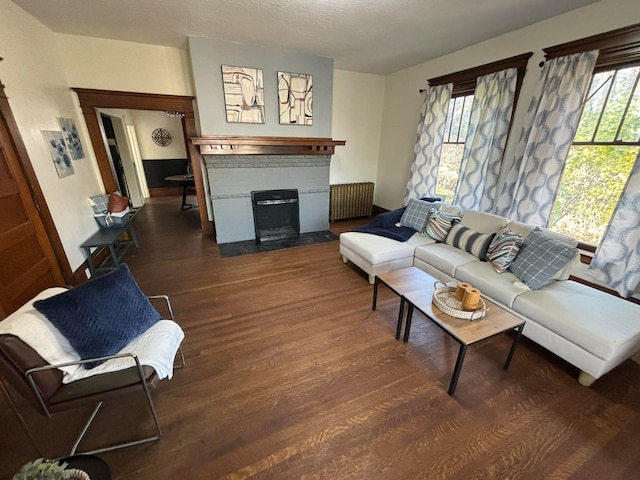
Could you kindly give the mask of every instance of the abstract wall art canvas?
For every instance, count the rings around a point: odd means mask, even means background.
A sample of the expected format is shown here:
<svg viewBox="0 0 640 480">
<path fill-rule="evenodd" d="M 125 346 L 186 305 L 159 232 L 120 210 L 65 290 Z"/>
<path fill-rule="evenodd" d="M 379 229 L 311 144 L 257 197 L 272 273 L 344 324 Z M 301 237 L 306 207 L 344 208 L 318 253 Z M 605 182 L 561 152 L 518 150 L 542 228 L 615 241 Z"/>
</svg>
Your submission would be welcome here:
<svg viewBox="0 0 640 480">
<path fill-rule="evenodd" d="M 51 156 L 58 175 L 61 178 L 75 174 L 74 170 L 69 152 L 66 145 L 62 131 L 44 131 L 43 129 L 42 134 Z"/>
<path fill-rule="evenodd" d="M 73 119 L 58 117 L 58 121 L 68 149 L 72 159 L 77 160 L 85 158 L 83 147 L 79 135 L 77 127 Z"/>
<path fill-rule="evenodd" d="M 222 65 L 222 73 L 227 122 L 234 123 L 265 123 L 264 91 L 263 76 L 262 70 L 260 69 Z"/>
<path fill-rule="evenodd" d="M 279 115 L 281 124 L 312 125 L 313 116 L 312 83 L 312 75 L 283 72 L 278 72 Z"/>
</svg>

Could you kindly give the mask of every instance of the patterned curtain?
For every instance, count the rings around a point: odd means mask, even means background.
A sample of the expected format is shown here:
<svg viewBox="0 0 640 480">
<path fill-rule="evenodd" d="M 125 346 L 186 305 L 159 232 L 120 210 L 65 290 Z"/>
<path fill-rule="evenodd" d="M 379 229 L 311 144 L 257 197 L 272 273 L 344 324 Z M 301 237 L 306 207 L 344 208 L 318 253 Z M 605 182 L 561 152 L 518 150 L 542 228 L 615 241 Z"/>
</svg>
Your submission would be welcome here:
<svg viewBox="0 0 640 480">
<path fill-rule="evenodd" d="M 511 119 L 517 79 L 517 69 L 512 68 L 477 78 L 473 103 L 463 156 L 460 175 L 456 189 L 456 199 L 454 203 L 464 208 L 473 209 L 490 212 L 494 210 L 499 173 Z"/>
<path fill-rule="evenodd" d="M 405 206 L 413 198 L 421 198 L 427 196 L 435 196 L 438 167 L 444 136 L 445 126 L 453 84 L 447 84 L 427 88 L 422 112 L 418 124 L 416 143 L 414 149 L 414 159 L 411 169 L 404 200 Z"/>
<path fill-rule="evenodd" d="M 555 195 L 563 170 L 581 115 L 583 103 L 599 51 L 591 51 L 548 60 L 544 65 L 541 78 L 524 120 L 524 124 L 509 172 L 499 195 L 495 213 L 528 223 L 543 227 L 547 225 Z"/>
<path fill-rule="evenodd" d="M 639 153 L 633 168 L 609 226 L 589 268 L 590 274 L 618 292 L 623 297 L 627 297 L 640 286 L 640 155 Z"/>
</svg>

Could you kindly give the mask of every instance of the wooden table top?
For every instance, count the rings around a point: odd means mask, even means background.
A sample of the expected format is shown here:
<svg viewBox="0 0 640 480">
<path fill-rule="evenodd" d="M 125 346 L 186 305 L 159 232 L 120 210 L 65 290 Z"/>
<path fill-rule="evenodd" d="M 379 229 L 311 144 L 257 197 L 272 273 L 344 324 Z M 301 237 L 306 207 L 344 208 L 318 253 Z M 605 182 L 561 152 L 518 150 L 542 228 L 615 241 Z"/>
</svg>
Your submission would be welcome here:
<svg viewBox="0 0 640 480">
<path fill-rule="evenodd" d="M 432 303 L 434 287 L 409 292 L 404 295 L 407 300 L 418 309 L 460 342 L 464 344 L 469 345 L 515 328 L 525 323 L 523 320 L 483 297 L 488 309 L 486 316 L 480 319 L 470 320 L 457 318 L 444 313 Z"/>
<path fill-rule="evenodd" d="M 438 280 L 429 274 L 416 267 L 410 267 L 378 275 L 377 276 L 383 283 L 400 295 L 404 295 L 410 291 L 421 290 L 429 287 L 433 293 L 434 285 Z"/>
</svg>

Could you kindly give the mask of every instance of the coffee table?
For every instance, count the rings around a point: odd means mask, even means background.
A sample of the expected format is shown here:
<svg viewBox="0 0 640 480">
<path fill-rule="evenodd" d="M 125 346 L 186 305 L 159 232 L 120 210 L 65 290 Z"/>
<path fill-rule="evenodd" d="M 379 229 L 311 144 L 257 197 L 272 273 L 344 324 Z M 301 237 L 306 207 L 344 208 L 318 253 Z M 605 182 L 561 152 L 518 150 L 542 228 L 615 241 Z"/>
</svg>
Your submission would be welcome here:
<svg viewBox="0 0 640 480">
<path fill-rule="evenodd" d="M 484 318 L 473 320 L 460 319 L 444 313 L 435 306 L 432 302 L 434 288 L 406 292 L 405 298 L 408 305 L 405 328 L 404 341 L 408 341 L 412 318 L 414 309 L 417 309 L 460 344 L 460 348 L 448 391 L 449 395 L 453 395 L 456 389 L 461 370 L 468 347 L 502 333 L 514 330 L 516 333 L 506 360 L 503 369 L 508 369 L 510 365 L 525 324 L 523 320 L 485 298 L 488 310 Z"/>
<path fill-rule="evenodd" d="M 405 305 L 405 294 L 416 290 L 418 291 L 431 286 L 432 288 L 437 279 L 416 267 L 410 267 L 403 269 L 394 271 L 376 276 L 373 289 L 372 310 L 376 310 L 377 302 L 378 288 L 381 283 L 385 285 L 396 294 L 400 297 L 400 303 L 397 324 L 396 335 L 396 339 L 399 340 L 400 336 Z"/>
<path fill-rule="evenodd" d="M 408 303 L 403 341 L 408 342 L 414 308 L 417 309 L 460 344 L 460 348 L 448 391 L 449 395 L 454 395 L 468 347 L 502 333 L 514 330 L 516 333 L 503 368 L 508 370 L 521 336 L 525 321 L 512 314 L 498 305 L 484 298 L 488 311 L 483 319 L 467 320 L 453 317 L 439 310 L 432 302 L 433 294 L 437 279 L 416 267 L 410 267 L 376 276 L 373 291 L 372 311 L 376 309 L 378 287 L 380 283 L 384 284 L 400 297 L 400 302 L 396 332 L 396 341 L 400 338 L 405 307 Z"/>
</svg>

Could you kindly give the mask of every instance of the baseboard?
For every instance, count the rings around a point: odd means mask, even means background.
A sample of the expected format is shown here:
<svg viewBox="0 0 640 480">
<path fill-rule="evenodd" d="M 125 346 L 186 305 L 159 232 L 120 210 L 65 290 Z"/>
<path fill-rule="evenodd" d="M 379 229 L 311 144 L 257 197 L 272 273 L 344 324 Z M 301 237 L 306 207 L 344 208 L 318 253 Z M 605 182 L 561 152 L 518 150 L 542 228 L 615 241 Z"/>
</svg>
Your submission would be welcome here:
<svg viewBox="0 0 640 480">
<path fill-rule="evenodd" d="M 385 208 L 378 206 L 374 204 L 372 208 L 372 215 L 374 216 L 383 213 L 388 212 L 389 210 Z"/>
<path fill-rule="evenodd" d="M 159 188 L 150 188 L 149 193 L 150 197 L 174 196 L 182 195 L 183 191 L 183 187 L 163 187 Z"/>
</svg>

